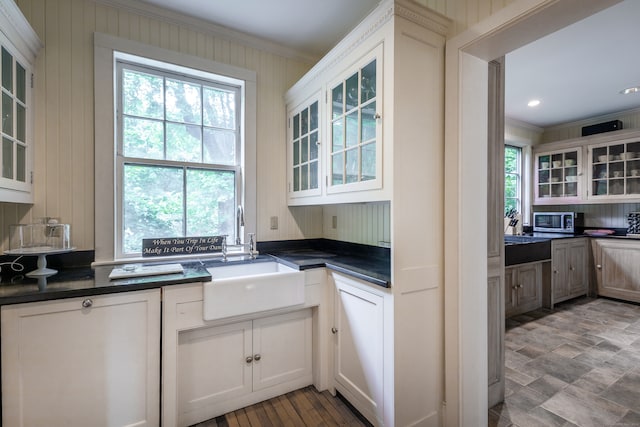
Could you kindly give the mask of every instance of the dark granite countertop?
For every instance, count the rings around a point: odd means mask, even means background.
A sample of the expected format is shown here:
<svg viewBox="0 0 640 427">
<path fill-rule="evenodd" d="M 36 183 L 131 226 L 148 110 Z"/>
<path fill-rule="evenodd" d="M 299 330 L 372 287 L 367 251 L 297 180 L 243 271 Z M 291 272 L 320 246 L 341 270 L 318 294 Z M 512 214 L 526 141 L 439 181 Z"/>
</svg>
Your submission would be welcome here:
<svg viewBox="0 0 640 427">
<path fill-rule="evenodd" d="M 110 280 L 108 276 L 116 265 L 90 267 L 76 265 L 72 262 L 70 267 L 58 268 L 58 274 L 39 279 L 26 277 L 20 272 L 2 276 L 0 283 L 0 305 L 51 300 L 157 288 L 168 285 L 210 281 L 211 277 L 206 268 L 244 262 L 264 262 L 276 259 L 289 266 L 301 270 L 324 267 L 356 277 L 376 285 L 386 287 L 390 287 L 390 260 L 387 249 L 348 244 L 317 239 L 308 241 L 291 241 L 259 244 L 258 248 L 262 254 L 255 260 L 232 258 L 225 264 L 218 259 L 205 261 L 193 260 L 181 263 L 184 269 L 183 273 L 179 273 Z M 174 263 L 177 261 L 163 261 L 155 260 L 141 263 L 145 265 Z M 87 258 L 87 253 L 68 254 L 70 259 Z M 24 271 L 30 271 L 31 266 L 26 266 Z M 7 264 L 4 269 L 11 269 Z"/>
</svg>

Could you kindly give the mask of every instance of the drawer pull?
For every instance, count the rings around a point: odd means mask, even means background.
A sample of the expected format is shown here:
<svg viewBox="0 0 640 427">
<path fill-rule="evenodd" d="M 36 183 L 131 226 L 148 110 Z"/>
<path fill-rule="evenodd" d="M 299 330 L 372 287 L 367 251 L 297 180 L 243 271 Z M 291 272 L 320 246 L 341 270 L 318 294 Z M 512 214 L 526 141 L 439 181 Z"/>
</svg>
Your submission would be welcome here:
<svg viewBox="0 0 640 427">
<path fill-rule="evenodd" d="M 93 303 L 93 302 L 90 298 L 83 300 L 82 305 L 83 308 L 88 308 L 92 307 Z"/>
</svg>

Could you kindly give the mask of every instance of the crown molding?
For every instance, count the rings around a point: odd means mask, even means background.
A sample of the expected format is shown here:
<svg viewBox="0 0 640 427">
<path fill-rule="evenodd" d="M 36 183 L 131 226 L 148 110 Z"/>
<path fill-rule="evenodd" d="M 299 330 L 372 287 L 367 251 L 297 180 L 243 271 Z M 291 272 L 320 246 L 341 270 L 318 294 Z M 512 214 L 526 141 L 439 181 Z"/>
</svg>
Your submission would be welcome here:
<svg viewBox="0 0 640 427">
<path fill-rule="evenodd" d="M 289 90 L 285 96 L 287 103 L 291 100 L 291 92 L 296 92 L 308 85 L 338 63 L 379 31 L 384 26 L 398 17 L 406 19 L 420 26 L 444 36 L 447 34 L 451 21 L 450 19 L 411 0 L 384 0 L 333 48 L 306 74 Z"/>
<path fill-rule="evenodd" d="M 319 58 L 313 55 L 283 46 L 224 26 L 159 7 L 137 0 L 91 0 L 96 3 L 126 11 L 149 18 L 168 23 L 181 26 L 207 34 L 212 36 L 241 44 L 245 46 L 272 53 L 287 58 L 295 59 L 307 63 L 312 64 L 316 62 Z"/>
<path fill-rule="evenodd" d="M 29 62 L 33 62 L 39 51 L 44 46 L 36 33 L 13 0 L 0 0 L 0 29 L 21 54 L 26 56 L 26 58 Z"/>
</svg>

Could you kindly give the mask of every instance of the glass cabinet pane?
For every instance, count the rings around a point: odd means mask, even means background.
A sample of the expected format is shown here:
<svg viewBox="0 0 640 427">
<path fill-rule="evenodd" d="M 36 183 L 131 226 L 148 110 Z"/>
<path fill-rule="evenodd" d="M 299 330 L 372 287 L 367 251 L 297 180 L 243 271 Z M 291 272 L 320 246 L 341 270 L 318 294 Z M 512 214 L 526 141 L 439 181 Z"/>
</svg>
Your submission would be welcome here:
<svg viewBox="0 0 640 427">
<path fill-rule="evenodd" d="M 17 99 L 23 103 L 25 103 L 26 95 L 26 71 L 20 64 L 16 62 L 16 95 Z"/>
<path fill-rule="evenodd" d="M 18 104 L 16 107 L 16 137 L 20 142 L 25 142 L 26 132 L 26 112 L 24 106 Z"/>
<path fill-rule="evenodd" d="M 363 68 L 361 72 L 361 103 L 365 103 L 376 96 L 376 61 L 374 60 Z"/>
<path fill-rule="evenodd" d="M 318 116 L 318 102 L 316 101 L 310 106 L 309 111 L 310 131 L 312 131 L 317 130 L 318 126 L 319 117 Z"/>
<path fill-rule="evenodd" d="M 292 163 L 293 171 L 292 176 L 293 184 L 291 188 L 291 192 L 298 192 L 315 189 L 319 189 L 319 169 L 318 165 L 319 157 L 318 151 L 319 137 L 319 103 L 316 101 L 311 104 L 303 108 L 293 116 L 292 121 Z"/>
<path fill-rule="evenodd" d="M 13 57 L 3 46 L 2 51 L 1 59 L 2 65 L 2 87 L 10 93 L 13 93 Z"/>
<path fill-rule="evenodd" d="M 343 108 L 343 85 L 342 83 L 335 87 L 332 91 L 332 115 L 333 119 L 340 117 L 343 113 L 344 109 Z"/>
<path fill-rule="evenodd" d="M 7 138 L 2 138 L 2 177 L 4 178 L 13 179 L 13 144 L 11 140 Z"/>
<path fill-rule="evenodd" d="M 22 145 L 18 144 L 16 148 L 16 180 L 22 182 L 26 182 L 26 147 Z"/>
<path fill-rule="evenodd" d="M 346 90 L 345 107 L 345 113 L 355 108 L 358 104 L 358 74 L 356 73 L 347 79 L 345 85 Z"/>
<path fill-rule="evenodd" d="M 2 132 L 10 136 L 13 136 L 13 119 L 14 121 L 13 112 L 13 100 L 9 94 L 3 93 L 2 96 Z"/>
<path fill-rule="evenodd" d="M 333 153 L 331 166 L 332 184 L 354 183 L 376 179 L 376 168 L 377 154 L 376 133 L 378 128 L 376 108 L 377 107 L 376 96 L 377 62 L 374 58 L 355 73 L 347 76 L 343 82 L 335 86 L 332 92 L 332 153 Z M 339 104 L 343 92 L 337 90 L 344 86 L 344 102 Z M 341 151 L 344 156 L 338 156 Z M 337 171 L 337 167 L 343 168 Z"/>
</svg>

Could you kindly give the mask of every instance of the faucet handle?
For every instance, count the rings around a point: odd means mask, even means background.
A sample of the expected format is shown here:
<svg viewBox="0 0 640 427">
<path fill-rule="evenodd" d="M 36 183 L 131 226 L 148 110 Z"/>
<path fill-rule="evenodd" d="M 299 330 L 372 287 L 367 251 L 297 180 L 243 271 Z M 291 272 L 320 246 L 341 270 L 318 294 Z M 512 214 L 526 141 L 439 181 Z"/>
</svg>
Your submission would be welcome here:
<svg viewBox="0 0 640 427">
<path fill-rule="evenodd" d="M 252 259 L 256 258 L 255 257 L 255 249 L 256 245 L 255 238 L 255 233 L 248 233 L 249 239 L 249 254 Z"/>
</svg>

